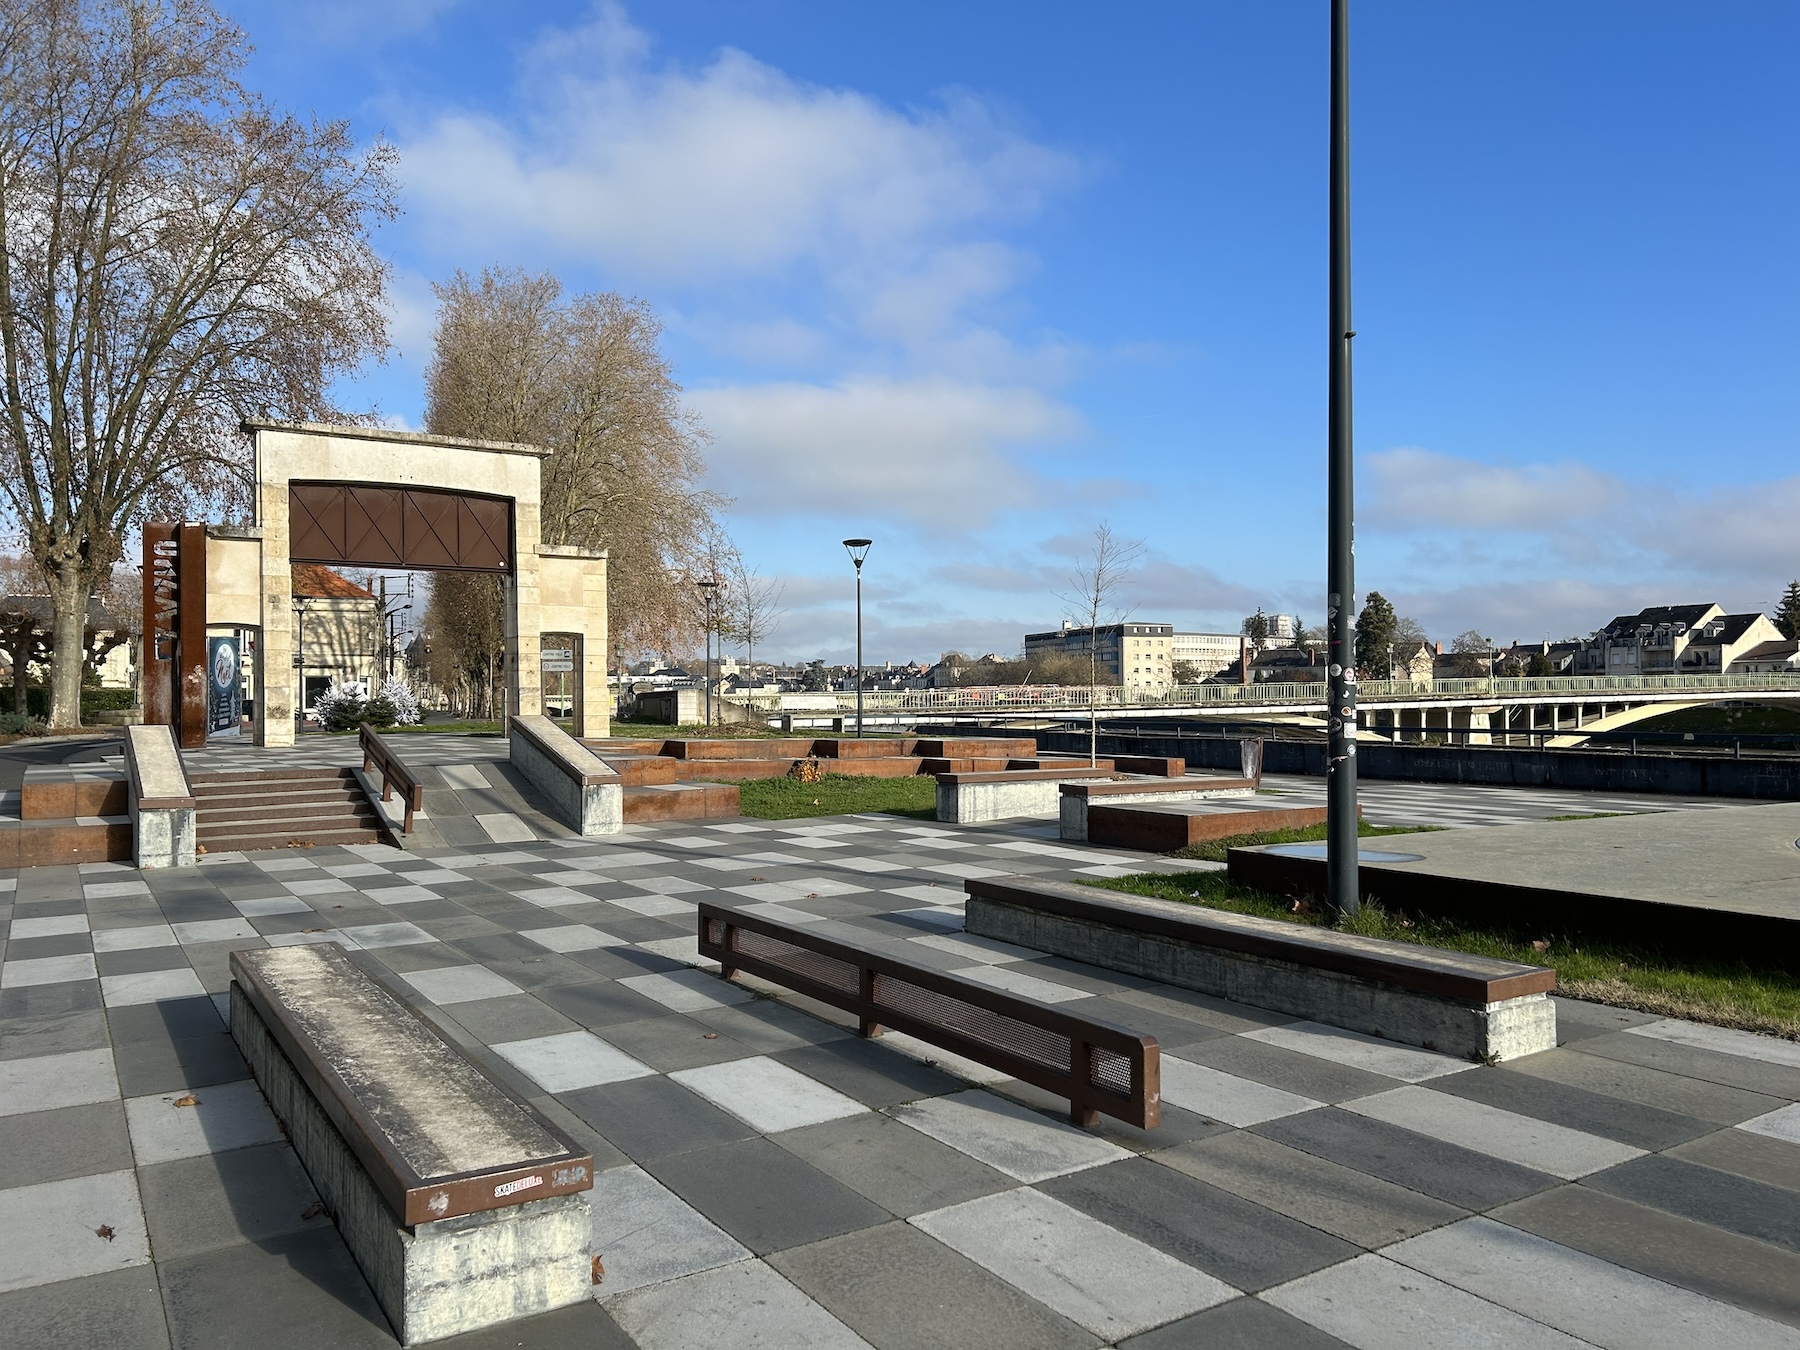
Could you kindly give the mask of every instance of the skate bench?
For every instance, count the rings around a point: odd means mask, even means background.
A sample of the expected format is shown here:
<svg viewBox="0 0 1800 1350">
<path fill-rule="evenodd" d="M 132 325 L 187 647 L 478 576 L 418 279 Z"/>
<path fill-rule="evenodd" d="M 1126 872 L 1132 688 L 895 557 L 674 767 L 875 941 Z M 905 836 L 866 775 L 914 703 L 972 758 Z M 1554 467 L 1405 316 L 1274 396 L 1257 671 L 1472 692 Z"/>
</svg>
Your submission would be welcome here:
<svg viewBox="0 0 1800 1350">
<path fill-rule="evenodd" d="M 1015 877 L 966 880 L 966 932 L 1108 969 L 1451 1055 L 1503 1061 L 1556 1047 L 1555 970 L 1077 884 Z"/>
<path fill-rule="evenodd" d="M 1053 767 L 1035 769 L 936 774 L 936 818 L 939 822 L 969 824 L 1023 816 L 1046 816 L 1058 813 L 1058 787 L 1064 783 L 1109 781 L 1115 777 L 1114 763 L 1104 758 L 1097 763 L 1073 762 Z"/>
<path fill-rule="evenodd" d="M 1160 1050 L 1155 1038 L 1112 1023 L 1078 1016 L 950 974 L 819 936 L 805 929 L 704 902 L 698 906 L 699 956 L 718 962 L 726 980 L 741 970 L 857 1016 L 861 1036 L 875 1037 L 888 1027 L 1069 1099 L 1073 1123 L 1091 1127 L 1102 1113 L 1146 1129 L 1160 1123 Z"/>
<path fill-rule="evenodd" d="M 590 1296 L 590 1217 L 585 1194 L 593 1185 L 591 1155 L 468 1057 L 350 960 L 335 942 L 232 952 L 231 1033 L 403 1345 L 413 1345 L 573 1304 Z"/>
</svg>

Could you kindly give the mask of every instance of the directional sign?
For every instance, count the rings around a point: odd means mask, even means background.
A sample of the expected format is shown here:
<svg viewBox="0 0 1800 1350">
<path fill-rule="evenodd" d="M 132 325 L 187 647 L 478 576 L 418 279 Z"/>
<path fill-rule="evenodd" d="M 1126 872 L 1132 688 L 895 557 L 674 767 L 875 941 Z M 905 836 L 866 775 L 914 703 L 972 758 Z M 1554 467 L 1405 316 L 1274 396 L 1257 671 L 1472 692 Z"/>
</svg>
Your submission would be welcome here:
<svg viewBox="0 0 1800 1350">
<path fill-rule="evenodd" d="M 573 662 L 569 660 L 547 660 L 542 661 L 541 670 L 547 673 L 572 672 L 574 668 Z"/>
<path fill-rule="evenodd" d="M 541 654 L 547 668 L 550 661 L 571 662 L 574 654 L 572 648 L 565 647 L 557 648 L 541 648 Z"/>
</svg>

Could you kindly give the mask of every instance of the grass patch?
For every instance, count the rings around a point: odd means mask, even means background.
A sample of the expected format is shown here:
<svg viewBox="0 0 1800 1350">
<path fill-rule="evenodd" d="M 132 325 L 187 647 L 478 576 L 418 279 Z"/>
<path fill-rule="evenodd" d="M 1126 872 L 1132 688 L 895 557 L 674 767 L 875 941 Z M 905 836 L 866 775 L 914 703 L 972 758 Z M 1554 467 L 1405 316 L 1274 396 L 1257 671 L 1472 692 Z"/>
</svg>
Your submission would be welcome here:
<svg viewBox="0 0 1800 1350">
<path fill-rule="evenodd" d="M 1305 827 L 1240 835 L 1190 845 L 1165 856 L 1173 858 L 1225 862 L 1227 849 L 1269 845 L 1325 841 L 1328 827 L 1321 824 Z M 1381 837 L 1391 835 L 1439 831 L 1447 827 L 1429 826 L 1380 826 L 1358 819 L 1358 837 Z"/>
<path fill-rule="evenodd" d="M 1334 927 L 1346 932 L 1556 968 L 1558 993 L 1595 1002 L 1800 1040 L 1800 979 L 1777 962 L 1694 958 L 1654 946 L 1570 936 L 1557 931 L 1529 931 L 1501 924 L 1478 924 L 1446 917 L 1408 913 L 1366 901 L 1358 915 L 1332 924 L 1314 903 L 1286 900 L 1234 884 L 1220 871 L 1170 874 L 1144 874 L 1085 883 L 1115 890 L 1282 921 Z"/>
<path fill-rule="evenodd" d="M 768 820 L 864 813 L 883 813 L 929 820 L 936 820 L 936 779 L 930 776 L 883 778 L 829 774 L 817 782 L 807 783 L 787 777 L 740 782 L 740 809 L 743 815 Z"/>
<path fill-rule="evenodd" d="M 613 736 L 627 739 L 762 739 L 782 737 L 787 734 L 760 724 L 740 724 L 707 726 L 698 723 L 676 725 L 615 719 L 611 724 Z M 811 734 L 803 731 L 791 734 L 805 737 Z"/>
<path fill-rule="evenodd" d="M 1545 818 L 1548 821 L 1570 821 L 1618 817 L 1637 813 L 1613 812 L 1594 812 L 1557 815 Z"/>
</svg>

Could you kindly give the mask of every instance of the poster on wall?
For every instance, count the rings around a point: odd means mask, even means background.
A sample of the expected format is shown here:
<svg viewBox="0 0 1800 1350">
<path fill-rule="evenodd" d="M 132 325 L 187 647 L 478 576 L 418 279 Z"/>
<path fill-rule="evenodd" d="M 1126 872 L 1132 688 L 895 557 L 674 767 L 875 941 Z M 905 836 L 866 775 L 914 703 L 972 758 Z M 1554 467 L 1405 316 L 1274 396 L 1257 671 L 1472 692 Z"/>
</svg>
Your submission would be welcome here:
<svg viewBox="0 0 1800 1350">
<path fill-rule="evenodd" d="M 208 736 L 239 736 L 243 711 L 240 647 L 236 637 L 210 637 L 208 641 Z"/>
</svg>

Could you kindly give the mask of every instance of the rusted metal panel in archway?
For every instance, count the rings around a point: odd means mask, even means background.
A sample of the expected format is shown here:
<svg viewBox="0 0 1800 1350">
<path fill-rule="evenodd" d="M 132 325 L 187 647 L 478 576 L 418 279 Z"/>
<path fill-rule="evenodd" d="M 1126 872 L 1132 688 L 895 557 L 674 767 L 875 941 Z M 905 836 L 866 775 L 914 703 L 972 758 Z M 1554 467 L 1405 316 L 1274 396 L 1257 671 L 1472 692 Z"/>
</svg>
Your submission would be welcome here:
<svg viewBox="0 0 1800 1350">
<path fill-rule="evenodd" d="M 513 568 L 513 504 L 510 499 L 431 489 L 342 483 L 294 482 L 289 485 L 290 561 L 328 564 L 509 573 Z"/>
</svg>

